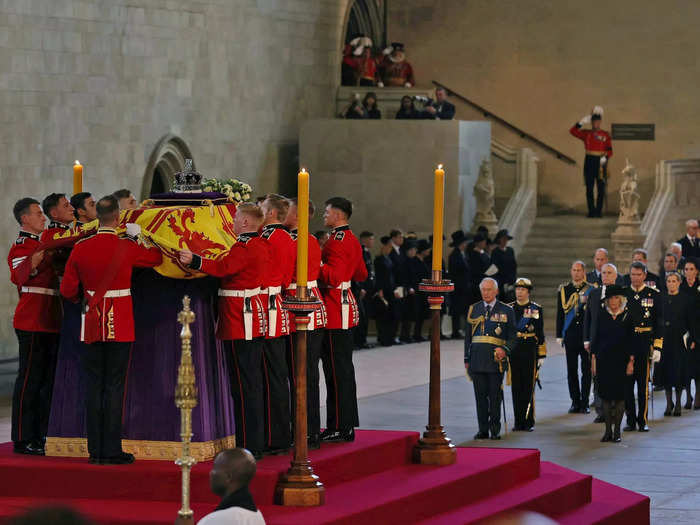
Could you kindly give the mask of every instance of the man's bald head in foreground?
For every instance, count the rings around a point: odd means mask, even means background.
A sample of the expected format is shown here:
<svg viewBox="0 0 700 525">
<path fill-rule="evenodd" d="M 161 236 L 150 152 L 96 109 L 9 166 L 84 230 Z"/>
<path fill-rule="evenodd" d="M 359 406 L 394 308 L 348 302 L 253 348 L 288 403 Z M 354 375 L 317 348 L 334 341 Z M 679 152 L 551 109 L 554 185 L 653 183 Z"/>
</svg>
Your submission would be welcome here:
<svg viewBox="0 0 700 525">
<path fill-rule="evenodd" d="M 242 448 L 226 449 L 221 452 L 215 457 L 213 466 L 210 475 L 210 487 L 215 494 L 222 497 L 248 485 L 255 475 L 256 471 L 256 461 L 252 454 L 246 449 Z"/>
</svg>

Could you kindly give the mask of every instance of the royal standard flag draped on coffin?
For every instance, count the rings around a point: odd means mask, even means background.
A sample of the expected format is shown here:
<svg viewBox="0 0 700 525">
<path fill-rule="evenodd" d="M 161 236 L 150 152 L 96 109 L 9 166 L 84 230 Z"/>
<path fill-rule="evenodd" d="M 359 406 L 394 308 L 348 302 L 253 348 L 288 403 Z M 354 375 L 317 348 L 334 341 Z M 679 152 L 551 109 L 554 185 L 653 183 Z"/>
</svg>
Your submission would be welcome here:
<svg viewBox="0 0 700 525">
<path fill-rule="evenodd" d="M 237 239 L 232 228 L 236 207 L 234 203 L 218 204 L 209 203 L 200 206 L 190 205 L 154 207 L 144 207 L 133 210 L 121 210 L 118 234 L 126 233 L 126 224 L 135 223 L 141 227 L 141 237 L 161 248 L 163 255 L 163 263 L 154 269 L 163 276 L 180 279 L 204 278 L 205 274 L 183 266 L 178 260 L 178 250 L 187 249 L 208 259 L 215 259 L 227 252 Z M 97 220 L 80 227 L 80 231 L 72 230 L 59 237 L 63 238 L 75 236 L 76 240 L 87 232 L 95 233 Z"/>
</svg>

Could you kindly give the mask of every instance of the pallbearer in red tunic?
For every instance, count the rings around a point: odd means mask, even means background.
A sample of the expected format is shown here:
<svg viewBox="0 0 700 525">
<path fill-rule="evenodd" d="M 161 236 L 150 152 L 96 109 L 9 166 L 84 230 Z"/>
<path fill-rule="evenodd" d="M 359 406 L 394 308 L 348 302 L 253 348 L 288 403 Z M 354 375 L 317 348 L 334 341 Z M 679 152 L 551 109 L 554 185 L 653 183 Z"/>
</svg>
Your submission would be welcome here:
<svg viewBox="0 0 700 525">
<path fill-rule="evenodd" d="M 289 313 L 282 307 L 283 293 L 289 286 L 292 281 L 295 267 L 296 244 L 282 223 L 286 218 L 290 202 L 284 197 L 274 194 L 268 194 L 260 206 L 264 216 L 261 236 L 267 245 L 269 250 L 271 261 L 267 268 L 267 276 L 262 296 L 267 308 L 269 325 L 267 336 L 264 343 L 263 368 L 265 391 L 265 442 L 268 453 L 286 452 L 292 443 L 290 406 L 289 373 L 286 355 L 287 340 L 290 333 Z"/>
<path fill-rule="evenodd" d="M 585 115 L 580 121 L 570 128 L 570 133 L 584 142 L 585 148 L 584 175 L 588 209 L 588 217 L 602 217 L 602 211 L 605 194 L 605 190 L 607 179 L 607 162 L 613 153 L 611 138 L 608 132 L 600 129 L 604 109 L 597 105 L 592 111 L 592 115 Z M 597 195 L 594 205 L 593 187 L 597 185 Z M 592 129 L 581 129 L 584 125 L 591 123 Z"/>
<path fill-rule="evenodd" d="M 42 208 L 44 213 L 49 219 L 48 227 L 42 232 L 40 240 L 44 243 L 54 240 L 54 236 L 59 236 L 64 234 L 70 229 L 73 222 L 74 214 L 74 209 L 68 200 L 65 194 L 57 193 L 52 193 L 45 198 L 42 202 Z M 48 252 L 51 256 L 55 271 L 62 277 L 66 262 L 70 254 L 70 248 L 52 248 Z"/>
<path fill-rule="evenodd" d="M 83 365 L 87 385 L 86 408 L 88 449 L 91 463 L 110 464 L 133 463 L 133 455 L 122 452 L 121 441 L 122 409 L 125 383 L 131 347 L 134 340 L 134 321 L 130 286 L 133 267 L 154 267 L 161 263 L 162 257 L 159 249 L 142 247 L 132 239 L 119 237 L 116 232 L 119 219 L 118 199 L 110 195 L 101 199 L 96 205 L 100 226 L 97 233 L 76 243 L 67 262 L 60 289 L 63 296 L 73 302 L 84 301 L 84 311 L 81 330 L 81 340 L 89 345 L 84 355 Z"/>
<path fill-rule="evenodd" d="M 221 279 L 218 308 L 217 337 L 224 341 L 231 379 L 231 391 L 234 402 L 237 445 L 248 449 L 259 458 L 265 446 L 264 431 L 264 405 L 262 364 L 263 342 L 267 332 L 267 318 L 260 291 L 265 279 L 266 270 L 270 265 L 268 246 L 260 237 L 258 231 L 263 219 L 262 211 L 252 203 L 242 203 L 238 207 L 232 223 L 237 240 L 230 250 L 215 260 L 205 259 L 187 250 L 180 251 L 179 258 L 181 263 Z"/>
<path fill-rule="evenodd" d="M 354 440 L 354 427 L 359 426 L 354 366 L 352 362 L 353 338 L 351 329 L 359 323 L 359 312 L 355 298 L 350 288 L 352 281 L 364 281 L 367 277 L 367 270 L 363 258 L 360 243 L 350 229 L 348 221 L 352 213 L 352 202 L 339 196 L 327 200 L 324 216 L 325 225 L 331 228 L 330 236 L 322 251 L 322 264 L 319 277 L 321 289 L 328 316 L 325 337 L 321 356 L 327 388 L 327 428 L 321 436 L 321 440 L 329 442 Z"/>
<path fill-rule="evenodd" d="M 322 295 L 318 286 L 321 263 L 321 250 L 317 239 L 310 233 L 308 239 L 308 277 L 307 286 L 309 293 L 320 300 L 322 307 L 312 314 L 310 321 L 307 328 L 307 422 L 309 447 L 313 449 L 320 447 L 320 420 L 319 363 L 327 317 Z M 290 199 L 290 205 L 285 224 L 296 243 L 297 237 L 297 198 Z M 295 341 L 294 337 L 289 337 L 288 360 L 290 371 L 290 383 L 295 389 L 294 361 Z M 296 282 L 292 282 L 287 292 L 291 295 L 296 295 Z M 315 210 L 313 203 L 309 200 L 309 220 L 314 216 Z M 294 318 L 290 316 L 291 330 L 295 331 Z M 295 253 L 295 266 L 293 274 L 296 279 L 296 250 Z"/>
<path fill-rule="evenodd" d="M 13 324 L 18 338 L 19 348 L 19 367 L 13 395 L 11 438 L 15 453 L 43 455 L 51 401 L 61 318 L 61 306 L 58 294 L 58 278 L 53 268 L 51 255 L 41 250 L 40 236 L 46 222 L 38 201 L 24 197 L 15 204 L 13 212 L 21 228 L 16 240 L 10 249 L 7 259 L 12 283 L 18 287 L 19 299 L 15 312 Z"/>
</svg>

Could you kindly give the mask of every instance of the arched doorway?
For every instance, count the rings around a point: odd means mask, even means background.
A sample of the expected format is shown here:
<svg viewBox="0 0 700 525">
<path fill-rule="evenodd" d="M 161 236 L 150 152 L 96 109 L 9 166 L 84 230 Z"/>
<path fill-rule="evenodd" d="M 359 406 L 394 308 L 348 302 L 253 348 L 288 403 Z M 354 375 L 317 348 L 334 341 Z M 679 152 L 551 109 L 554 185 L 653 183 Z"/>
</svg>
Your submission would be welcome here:
<svg viewBox="0 0 700 525">
<path fill-rule="evenodd" d="M 387 46 L 387 2 L 390 0 L 354 0 L 351 5 L 346 28 L 344 43 L 348 43 L 354 38 L 361 35 L 367 36 L 372 39 L 375 49 L 382 49 Z"/>
<path fill-rule="evenodd" d="M 161 138 L 154 148 L 148 162 L 144 176 L 141 193 L 141 201 L 154 194 L 162 193 L 170 191 L 172 187 L 175 174 L 183 169 L 185 165 L 185 159 L 193 159 L 192 154 L 186 143 L 180 138 L 172 134 L 168 134 Z"/>
</svg>

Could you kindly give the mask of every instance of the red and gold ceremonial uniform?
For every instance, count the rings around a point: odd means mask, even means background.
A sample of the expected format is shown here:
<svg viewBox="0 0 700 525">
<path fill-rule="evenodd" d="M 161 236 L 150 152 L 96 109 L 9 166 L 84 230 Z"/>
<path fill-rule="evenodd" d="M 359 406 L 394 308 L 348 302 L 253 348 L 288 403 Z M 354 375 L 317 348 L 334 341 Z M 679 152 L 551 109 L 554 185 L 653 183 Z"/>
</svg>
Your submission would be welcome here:
<svg viewBox="0 0 700 525">
<path fill-rule="evenodd" d="M 607 179 L 607 161 L 613 154 L 611 137 L 605 130 L 581 129 L 581 124 L 577 123 L 570 128 L 570 133 L 584 142 L 586 155 L 584 161 L 584 178 L 586 189 L 587 203 L 590 217 L 602 216 L 602 211 L 605 195 L 605 190 Z M 594 202 L 594 187 L 597 187 L 597 196 Z M 601 158 L 606 157 L 606 162 L 601 164 Z"/>
<path fill-rule="evenodd" d="M 10 271 L 11 282 L 17 286 L 19 297 L 13 321 L 19 344 L 19 367 L 14 389 L 13 398 L 11 437 L 18 452 L 43 454 L 43 446 L 47 431 L 59 339 L 62 311 L 58 288 L 58 277 L 53 267 L 52 254 L 45 252 L 40 263 L 33 270 L 31 260 L 33 254 L 41 249 L 40 236 L 21 230 L 16 240 L 10 249 L 7 260 Z"/>
<path fill-rule="evenodd" d="M 282 224 L 270 224 L 262 228 L 261 237 L 267 244 L 269 252 L 270 264 L 266 266 L 266 275 L 264 287 L 261 291 L 263 302 L 267 310 L 268 322 L 268 338 L 274 338 L 289 335 L 290 331 L 290 325 L 289 316 L 286 310 L 282 308 L 282 292 L 288 288 L 293 279 L 295 266 L 296 246 L 294 241 L 289 233 Z"/>
<path fill-rule="evenodd" d="M 265 447 L 264 428 L 265 417 L 263 387 L 263 342 L 267 332 L 267 316 L 261 290 L 271 263 L 267 243 L 255 232 L 240 233 L 230 250 L 215 260 L 204 259 L 195 254 L 190 266 L 203 272 L 221 279 L 218 308 L 217 337 L 223 339 L 229 366 L 235 420 L 237 445 L 259 455 Z"/>
<path fill-rule="evenodd" d="M 404 87 L 406 83 L 410 83 L 411 85 L 415 85 L 414 73 L 411 64 L 405 60 L 394 62 L 389 55 L 384 57 L 380 67 L 384 84 L 388 87 Z"/>
<path fill-rule="evenodd" d="M 354 441 L 354 428 L 359 425 L 354 367 L 352 361 L 354 342 L 350 328 L 356 326 L 359 321 L 359 310 L 351 289 L 351 281 L 364 281 L 368 276 L 363 257 L 361 245 L 350 229 L 349 224 L 333 228 L 322 252 L 322 264 L 319 275 L 323 299 L 327 310 L 328 318 L 321 356 L 327 388 L 327 428 L 321 439 L 328 441 Z"/>
<path fill-rule="evenodd" d="M 132 342 L 134 338 L 134 328 L 133 309 L 130 286 L 133 267 L 154 267 L 161 263 L 163 257 L 157 248 L 146 248 L 127 238 L 119 238 L 115 229 L 100 227 L 96 234 L 77 242 L 68 260 L 61 286 L 61 294 L 72 302 L 78 302 L 81 294 L 81 285 L 85 295 L 86 308 L 81 329 L 81 340 L 87 343 L 100 342 Z"/>
<path fill-rule="evenodd" d="M 191 267 L 209 275 L 221 278 L 219 293 L 217 330 L 216 335 L 220 340 L 251 340 L 255 338 L 264 337 L 267 333 L 267 318 L 261 292 L 267 269 L 270 265 L 268 248 L 257 232 L 240 234 L 230 250 L 215 260 L 204 259 L 195 254 Z"/>
<path fill-rule="evenodd" d="M 307 288 L 310 294 L 314 296 L 321 301 L 321 308 L 313 314 L 307 327 L 309 331 L 326 327 L 327 315 L 325 306 L 323 299 L 318 283 L 321 265 L 321 251 L 319 243 L 316 237 L 309 233 L 308 238 L 308 253 Z M 296 281 L 296 243 L 298 230 L 294 229 L 290 233 L 295 244 L 293 276 L 294 276 L 293 282 L 287 287 L 287 292 L 292 296 L 296 295 L 296 290 L 297 286 Z M 296 331 L 293 315 L 290 315 L 290 332 Z"/>
</svg>

